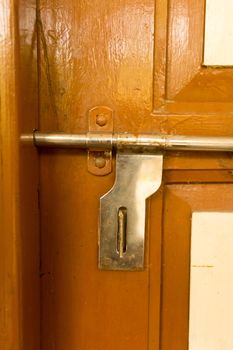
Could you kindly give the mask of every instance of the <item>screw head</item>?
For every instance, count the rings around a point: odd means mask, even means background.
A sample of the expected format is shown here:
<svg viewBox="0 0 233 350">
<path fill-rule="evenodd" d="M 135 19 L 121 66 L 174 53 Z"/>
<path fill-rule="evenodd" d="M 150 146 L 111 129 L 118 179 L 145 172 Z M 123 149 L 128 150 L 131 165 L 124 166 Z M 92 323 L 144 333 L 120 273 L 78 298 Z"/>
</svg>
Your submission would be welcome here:
<svg viewBox="0 0 233 350">
<path fill-rule="evenodd" d="M 102 114 L 98 114 L 96 117 L 96 124 L 98 124 L 100 126 L 105 126 L 107 122 L 107 119 L 105 115 L 101 113 Z"/>
<path fill-rule="evenodd" d="M 101 168 L 105 167 L 106 163 L 106 159 L 104 157 L 100 156 L 96 158 L 95 159 L 95 166 L 99 168 Z"/>
</svg>

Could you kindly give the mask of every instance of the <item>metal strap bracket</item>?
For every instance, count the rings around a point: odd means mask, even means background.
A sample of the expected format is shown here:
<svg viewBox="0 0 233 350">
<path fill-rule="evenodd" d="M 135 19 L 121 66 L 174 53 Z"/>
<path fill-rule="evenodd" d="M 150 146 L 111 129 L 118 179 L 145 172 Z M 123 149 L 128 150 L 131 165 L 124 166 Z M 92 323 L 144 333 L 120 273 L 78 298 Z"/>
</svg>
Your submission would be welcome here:
<svg viewBox="0 0 233 350">
<path fill-rule="evenodd" d="M 112 150 L 107 148 L 100 150 L 93 145 L 93 147 L 90 143 L 90 147 L 88 148 L 87 167 L 89 172 L 95 175 L 102 176 L 111 173 L 112 169 Z M 89 124 L 89 133 L 90 137 L 99 133 L 103 133 L 105 134 L 113 132 L 113 111 L 109 108 L 105 106 L 97 106 L 90 110 L 88 114 Z"/>
</svg>

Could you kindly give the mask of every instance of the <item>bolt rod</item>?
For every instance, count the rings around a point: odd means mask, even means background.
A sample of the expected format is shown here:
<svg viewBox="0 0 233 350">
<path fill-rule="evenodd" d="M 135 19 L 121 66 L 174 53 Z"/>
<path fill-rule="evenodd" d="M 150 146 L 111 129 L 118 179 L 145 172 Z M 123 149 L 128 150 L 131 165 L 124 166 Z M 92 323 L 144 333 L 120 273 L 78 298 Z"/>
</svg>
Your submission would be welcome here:
<svg viewBox="0 0 233 350">
<path fill-rule="evenodd" d="M 163 134 L 140 134 L 136 135 L 127 133 L 97 133 L 93 132 L 76 134 L 66 133 L 47 133 L 36 131 L 33 134 L 21 135 L 21 141 L 25 143 L 33 143 L 37 147 L 71 148 L 81 148 L 110 149 L 114 148 L 119 149 L 129 149 L 137 151 L 141 151 L 146 150 L 151 152 L 160 150 L 177 151 L 216 151 L 233 152 L 233 137 L 221 137 L 199 136 L 161 135 Z"/>
</svg>

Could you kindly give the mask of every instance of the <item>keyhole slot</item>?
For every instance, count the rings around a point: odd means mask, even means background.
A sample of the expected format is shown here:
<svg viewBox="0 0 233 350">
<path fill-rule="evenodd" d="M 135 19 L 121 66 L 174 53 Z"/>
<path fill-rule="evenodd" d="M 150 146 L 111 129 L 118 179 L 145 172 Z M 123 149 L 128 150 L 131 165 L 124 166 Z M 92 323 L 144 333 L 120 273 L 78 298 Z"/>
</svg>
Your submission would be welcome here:
<svg viewBox="0 0 233 350">
<path fill-rule="evenodd" d="M 123 257 L 123 255 L 126 251 L 127 247 L 127 208 L 125 207 L 120 207 L 118 210 L 117 219 L 118 217 L 118 221 L 117 240 L 117 251 L 120 257 Z"/>
</svg>

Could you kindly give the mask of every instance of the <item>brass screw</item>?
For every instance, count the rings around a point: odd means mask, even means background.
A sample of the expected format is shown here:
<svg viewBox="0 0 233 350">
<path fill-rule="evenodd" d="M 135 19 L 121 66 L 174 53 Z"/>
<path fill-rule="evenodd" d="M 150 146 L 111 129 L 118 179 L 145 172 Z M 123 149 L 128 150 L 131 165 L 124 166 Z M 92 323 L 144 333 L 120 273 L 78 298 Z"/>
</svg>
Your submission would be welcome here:
<svg viewBox="0 0 233 350">
<path fill-rule="evenodd" d="M 106 159 L 104 157 L 100 156 L 100 157 L 95 158 L 95 166 L 99 168 L 101 168 L 105 167 L 106 163 Z"/>
<path fill-rule="evenodd" d="M 100 126 L 105 126 L 107 122 L 107 119 L 105 115 L 103 114 L 98 114 L 96 117 L 96 123 Z"/>
</svg>

